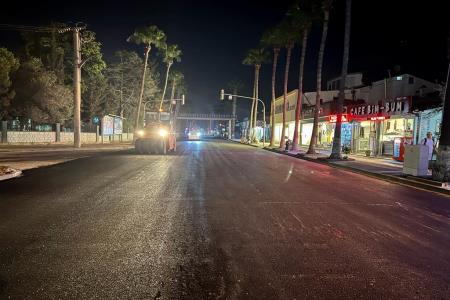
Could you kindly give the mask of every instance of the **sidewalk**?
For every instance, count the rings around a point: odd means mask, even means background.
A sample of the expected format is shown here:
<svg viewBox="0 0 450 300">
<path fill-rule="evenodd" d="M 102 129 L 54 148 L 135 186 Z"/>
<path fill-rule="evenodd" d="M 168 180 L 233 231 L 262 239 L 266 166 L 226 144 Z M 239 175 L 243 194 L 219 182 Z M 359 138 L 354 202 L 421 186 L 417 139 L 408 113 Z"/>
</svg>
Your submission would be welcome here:
<svg viewBox="0 0 450 300">
<path fill-rule="evenodd" d="M 403 174 L 403 162 L 398 162 L 390 158 L 382 157 L 367 157 L 360 155 L 348 155 L 348 160 L 329 160 L 328 158 L 331 152 L 330 150 L 316 149 L 317 154 L 312 155 L 306 154 L 308 148 L 300 148 L 299 151 L 286 151 L 282 150 L 277 147 L 272 148 L 266 147 L 263 149 L 270 151 L 286 155 L 300 159 L 311 161 L 339 168 L 384 180 L 423 189 L 445 194 L 450 195 L 450 189 L 443 187 L 441 183 L 431 180 L 431 176 L 423 178 Z M 263 148 L 261 143 L 260 145 L 252 144 L 251 146 Z"/>
</svg>

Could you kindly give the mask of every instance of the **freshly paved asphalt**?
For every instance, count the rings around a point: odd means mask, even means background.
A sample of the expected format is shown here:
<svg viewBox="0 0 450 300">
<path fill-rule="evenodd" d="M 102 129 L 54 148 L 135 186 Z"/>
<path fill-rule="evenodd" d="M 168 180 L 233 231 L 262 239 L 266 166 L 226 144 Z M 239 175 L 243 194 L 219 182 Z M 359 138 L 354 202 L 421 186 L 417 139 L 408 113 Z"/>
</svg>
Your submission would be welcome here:
<svg viewBox="0 0 450 300">
<path fill-rule="evenodd" d="M 85 158 L 49 167 L 26 171 L 21 178 L 0 182 L 0 298 L 31 299 L 55 298 L 180 299 L 450 299 L 450 198 L 250 147 L 226 142 L 193 142 L 180 142 L 178 154 L 167 156 L 136 155 L 130 151 Z"/>
</svg>

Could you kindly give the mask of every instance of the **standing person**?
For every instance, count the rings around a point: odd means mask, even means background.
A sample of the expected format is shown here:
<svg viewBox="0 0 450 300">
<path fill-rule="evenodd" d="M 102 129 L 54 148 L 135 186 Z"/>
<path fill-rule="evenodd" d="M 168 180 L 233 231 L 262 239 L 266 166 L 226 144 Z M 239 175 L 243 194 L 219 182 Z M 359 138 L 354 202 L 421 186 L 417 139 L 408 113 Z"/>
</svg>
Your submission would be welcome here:
<svg viewBox="0 0 450 300">
<path fill-rule="evenodd" d="M 422 144 L 428 147 L 428 154 L 429 168 L 431 168 L 431 162 L 434 151 L 436 146 L 433 136 L 431 132 L 427 132 L 427 136 L 423 140 Z"/>
</svg>

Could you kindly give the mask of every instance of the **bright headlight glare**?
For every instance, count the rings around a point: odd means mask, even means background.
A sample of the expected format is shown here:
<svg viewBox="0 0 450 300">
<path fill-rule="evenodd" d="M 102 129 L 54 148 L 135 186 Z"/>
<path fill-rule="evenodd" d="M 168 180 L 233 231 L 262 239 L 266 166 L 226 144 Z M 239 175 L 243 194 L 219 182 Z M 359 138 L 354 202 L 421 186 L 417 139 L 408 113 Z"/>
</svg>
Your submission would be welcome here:
<svg viewBox="0 0 450 300">
<path fill-rule="evenodd" d="M 144 131 L 142 130 L 138 130 L 137 133 L 138 136 L 143 136 L 144 135 Z"/>
<path fill-rule="evenodd" d="M 163 129 L 159 129 L 158 134 L 163 137 L 167 135 L 168 134 L 167 130 Z"/>
</svg>

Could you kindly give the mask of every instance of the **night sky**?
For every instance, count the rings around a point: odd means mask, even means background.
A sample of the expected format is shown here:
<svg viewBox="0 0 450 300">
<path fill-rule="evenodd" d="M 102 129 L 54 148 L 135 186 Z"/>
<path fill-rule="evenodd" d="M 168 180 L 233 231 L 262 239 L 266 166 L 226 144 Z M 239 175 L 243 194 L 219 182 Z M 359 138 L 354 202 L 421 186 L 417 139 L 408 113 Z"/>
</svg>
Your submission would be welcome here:
<svg viewBox="0 0 450 300">
<path fill-rule="evenodd" d="M 281 0 L 264 3 L 260 1 L 172 1 L 139 2 L 127 1 L 110 1 L 102 4 L 91 1 L 77 1 L 78 6 L 63 5 L 63 1 L 36 2 L 32 4 L 16 1 L 0 11 L 0 23 L 28 25 L 47 25 L 52 21 L 63 22 L 87 22 L 88 29 L 97 33 L 98 40 L 102 43 L 105 60 L 109 60 L 115 51 L 124 49 L 135 50 L 142 54 L 142 48 L 126 42 L 126 38 L 139 26 L 155 24 L 166 33 L 169 43 L 178 44 L 183 52 L 182 62 L 175 64 L 174 68 L 181 70 L 185 75 L 188 87 L 187 97 L 191 110 L 206 111 L 219 101 L 218 96 L 220 89 L 233 79 L 241 79 L 247 86 L 241 93 L 251 95 L 253 69 L 241 64 L 247 50 L 257 45 L 264 30 L 276 24 L 283 18 L 290 1 Z M 400 73 L 409 73 L 433 81 L 444 81 L 448 64 L 446 57 L 447 47 L 448 16 L 444 7 L 445 1 L 363 1 L 353 0 L 352 28 L 349 72 L 363 72 L 366 82 L 383 79 L 387 74 L 387 69 L 393 69 L 395 65 L 400 65 Z M 324 66 L 324 81 L 340 75 L 344 21 L 344 0 L 336 1 L 331 16 Z M 306 59 L 305 90 L 311 92 L 314 88 L 317 52 L 321 31 L 320 26 L 315 26 L 310 37 Z M 260 94 L 267 103 L 270 96 L 271 65 L 262 67 Z M 18 45 L 18 33 L 0 32 L 0 45 L 12 49 Z M 299 48 L 295 48 L 288 89 L 294 89 L 297 85 Z M 281 92 L 284 61 L 283 52 L 278 73 L 278 96 Z M 241 112 L 246 108 L 242 103 Z"/>
</svg>

